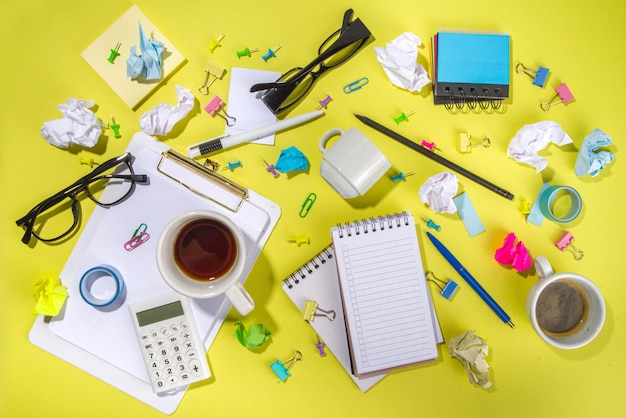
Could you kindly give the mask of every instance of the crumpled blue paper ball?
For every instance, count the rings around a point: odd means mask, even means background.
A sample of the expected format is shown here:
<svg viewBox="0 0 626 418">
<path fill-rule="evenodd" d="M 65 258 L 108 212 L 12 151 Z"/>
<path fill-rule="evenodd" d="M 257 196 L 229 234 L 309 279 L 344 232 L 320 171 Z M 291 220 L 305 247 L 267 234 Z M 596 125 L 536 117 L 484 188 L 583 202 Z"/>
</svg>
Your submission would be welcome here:
<svg viewBox="0 0 626 418">
<path fill-rule="evenodd" d="M 612 145 L 612 139 L 597 127 L 588 135 L 584 139 L 579 152 L 575 165 L 575 172 L 577 176 L 583 176 L 588 174 L 594 177 L 598 175 L 600 170 L 604 169 L 607 164 L 613 161 L 615 157 L 613 153 L 605 150 L 595 152 L 601 147 Z"/>
<path fill-rule="evenodd" d="M 275 169 L 280 172 L 285 173 L 292 171 L 306 171 L 309 166 L 308 160 L 304 154 L 299 150 L 293 146 L 288 148 L 281 151 L 279 158 L 275 166 Z"/>
</svg>

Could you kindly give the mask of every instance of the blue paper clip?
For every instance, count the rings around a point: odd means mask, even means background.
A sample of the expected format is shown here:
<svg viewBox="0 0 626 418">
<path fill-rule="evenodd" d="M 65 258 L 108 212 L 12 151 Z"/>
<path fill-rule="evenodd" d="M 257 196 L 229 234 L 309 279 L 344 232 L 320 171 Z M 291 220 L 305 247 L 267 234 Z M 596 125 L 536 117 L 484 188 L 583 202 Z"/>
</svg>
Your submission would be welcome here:
<svg viewBox="0 0 626 418">
<path fill-rule="evenodd" d="M 315 203 L 316 199 L 316 194 L 314 193 L 310 193 L 302 205 L 301 208 L 299 215 L 302 218 L 306 217 L 308 214 L 313 204 Z"/>
<path fill-rule="evenodd" d="M 458 284 L 452 280 L 448 280 L 448 282 L 443 282 L 445 281 L 439 279 L 431 272 L 426 272 L 426 280 L 434 283 L 441 289 L 440 295 L 446 299 L 450 301 L 458 289 Z M 442 288 L 441 284 L 445 284 Z M 428 277 L 432 276 L 432 278 Z"/>
<path fill-rule="evenodd" d="M 134 249 L 148 240 L 150 236 L 147 232 L 147 226 L 145 223 L 141 223 L 132 235 L 131 239 L 124 243 L 125 250 L 130 251 Z"/>
<path fill-rule="evenodd" d="M 343 89 L 345 94 L 351 93 L 360 89 L 364 86 L 369 83 L 369 79 L 364 77 L 364 78 L 359 79 L 345 86 L 344 87 Z"/>
<path fill-rule="evenodd" d="M 274 372 L 279 379 L 283 382 L 291 375 L 289 371 L 292 366 L 298 361 L 303 359 L 301 352 L 296 350 L 291 358 L 283 362 L 276 360 L 271 366 L 272 371 Z"/>
</svg>

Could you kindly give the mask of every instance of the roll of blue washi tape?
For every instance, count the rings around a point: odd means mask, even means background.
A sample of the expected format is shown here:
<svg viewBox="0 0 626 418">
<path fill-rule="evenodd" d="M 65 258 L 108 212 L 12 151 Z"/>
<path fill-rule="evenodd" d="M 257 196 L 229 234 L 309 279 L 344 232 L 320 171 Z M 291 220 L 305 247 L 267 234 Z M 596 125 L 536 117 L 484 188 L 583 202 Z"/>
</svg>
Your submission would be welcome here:
<svg viewBox="0 0 626 418">
<path fill-rule="evenodd" d="M 109 265 L 101 265 L 88 269 L 81 278 L 79 286 L 80 295 L 89 305 L 100 308 L 109 306 L 117 300 L 124 291 L 124 282 L 122 277 L 117 269 Z"/>
<path fill-rule="evenodd" d="M 565 223 L 573 221 L 580 213 L 582 209 L 582 200 L 580 195 L 574 188 L 567 186 L 549 186 L 539 195 L 539 201 L 540 209 L 545 218 L 561 223 Z M 570 196 L 571 204 L 570 209 L 566 215 L 562 217 L 557 217 L 552 211 L 552 206 L 558 195 L 564 193 Z"/>
</svg>

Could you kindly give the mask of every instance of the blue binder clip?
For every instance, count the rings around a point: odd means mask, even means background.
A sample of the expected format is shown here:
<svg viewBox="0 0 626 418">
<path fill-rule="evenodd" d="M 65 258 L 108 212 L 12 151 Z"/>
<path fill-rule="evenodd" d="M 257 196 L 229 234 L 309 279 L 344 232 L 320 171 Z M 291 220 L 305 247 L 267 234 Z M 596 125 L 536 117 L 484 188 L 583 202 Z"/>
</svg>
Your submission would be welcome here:
<svg viewBox="0 0 626 418">
<path fill-rule="evenodd" d="M 430 272 L 426 272 L 426 280 L 435 283 L 441 290 L 440 294 L 446 299 L 450 301 L 453 296 L 454 296 L 458 289 L 458 284 L 452 280 L 448 280 L 448 282 L 445 282 L 435 277 L 434 273 Z M 442 284 L 444 285 L 442 288 Z"/>
<path fill-rule="evenodd" d="M 543 88 L 548 77 L 550 69 L 540 66 L 536 69 L 526 68 L 520 61 L 515 68 L 517 73 L 523 73 L 527 75 L 533 79 L 533 84 L 539 87 Z"/>
<path fill-rule="evenodd" d="M 276 360 L 271 366 L 272 371 L 274 372 L 279 379 L 283 382 L 291 375 L 289 371 L 292 366 L 298 361 L 303 359 L 301 352 L 296 350 L 291 358 L 283 362 Z"/>
</svg>

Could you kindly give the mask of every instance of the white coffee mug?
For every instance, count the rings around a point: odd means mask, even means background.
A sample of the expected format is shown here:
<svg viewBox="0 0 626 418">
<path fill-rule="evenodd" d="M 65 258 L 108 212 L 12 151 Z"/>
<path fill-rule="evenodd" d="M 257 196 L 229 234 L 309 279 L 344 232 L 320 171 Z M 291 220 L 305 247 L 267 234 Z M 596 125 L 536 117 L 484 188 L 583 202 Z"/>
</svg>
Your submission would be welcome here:
<svg viewBox="0 0 626 418">
<path fill-rule="evenodd" d="M 318 147 L 323 154 L 323 159 L 320 168 L 321 176 L 344 198 L 351 198 L 364 195 L 385 173 L 391 167 L 391 163 L 386 157 L 368 138 L 355 128 L 351 127 L 346 131 L 339 128 L 332 128 L 321 136 Z M 326 144 L 330 138 L 337 135 L 341 136 L 332 146 L 327 149 Z"/>
<path fill-rule="evenodd" d="M 254 301 L 240 282 L 246 258 L 245 240 L 241 231 L 231 219 L 219 212 L 203 210 L 199 210 L 181 214 L 170 221 L 165 227 L 158 239 L 156 256 L 158 268 L 163 278 L 172 289 L 189 297 L 202 299 L 215 297 L 224 294 L 241 315 L 246 315 L 254 309 Z"/>
<path fill-rule="evenodd" d="M 554 273 L 551 265 L 544 256 L 535 257 L 534 263 L 539 280 L 531 289 L 526 299 L 526 310 L 533 327 L 542 339 L 553 346 L 564 349 L 573 349 L 581 347 L 589 343 L 598 335 L 604 323 L 606 314 L 606 306 L 601 293 L 596 285 L 586 277 L 570 272 Z M 570 306 L 575 306 L 574 313 L 567 313 Z"/>
</svg>

